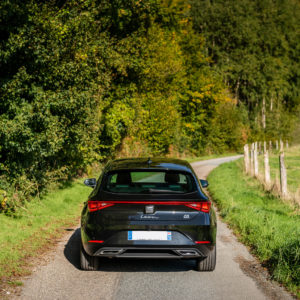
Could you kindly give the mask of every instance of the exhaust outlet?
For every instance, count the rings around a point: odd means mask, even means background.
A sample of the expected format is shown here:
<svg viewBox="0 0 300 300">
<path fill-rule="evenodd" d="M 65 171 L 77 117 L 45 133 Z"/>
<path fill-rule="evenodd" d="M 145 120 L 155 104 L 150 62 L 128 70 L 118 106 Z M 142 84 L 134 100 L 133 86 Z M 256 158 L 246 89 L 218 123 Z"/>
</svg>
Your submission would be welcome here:
<svg viewBox="0 0 300 300">
<path fill-rule="evenodd" d="M 180 255 L 187 256 L 197 256 L 200 255 L 196 252 L 198 251 L 193 250 L 177 250 L 177 251 Z"/>
<path fill-rule="evenodd" d="M 119 249 L 117 250 L 104 250 L 100 251 L 100 255 L 117 255 L 123 252 L 123 249 Z"/>
</svg>

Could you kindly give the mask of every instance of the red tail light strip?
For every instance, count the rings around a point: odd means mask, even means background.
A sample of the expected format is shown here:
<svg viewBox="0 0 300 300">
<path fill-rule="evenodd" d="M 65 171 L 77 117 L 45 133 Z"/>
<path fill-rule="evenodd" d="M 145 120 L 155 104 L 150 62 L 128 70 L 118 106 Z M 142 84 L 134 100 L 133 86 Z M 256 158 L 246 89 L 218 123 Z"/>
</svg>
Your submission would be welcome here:
<svg viewBox="0 0 300 300">
<path fill-rule="evenodd" d="M 209 244 L 212 242 L 208 241 L 195 241 L 196 244 Z"/>
<path fill-rule="evenodd" d="M 211 205 L 211 202 L 196 202 L 176 201 L 88 201 L 88 207 L 90 212 L 96 211 L 99 210 L 112 206 L 115 204 L 133 204 L 150 205 L 148 204 L 157 205 L 184 205 L 193 209 L 207 213 L 209 213 Z"/>
<path fill-rule="evenodd" d="M 102 240 L 91 240 L 87 242 L 91 243 L 104 243 L 104 241 Z"/>
<path fill-rule="evenodd" d="M 95 201 L 88 201 L 88 203 L 89 211 L 91 212 L 103 209 L 114 205 L 115 204 L 111 202 Z"/>
<path fill-rule="evenodd" d="M 211 203 L 212 202 L 197 202 L 195 203 L 187 203 L 189 204 L 185 203 L 184 205 L 185 205 L 196 210 L 208 213 L 210 211 Z"/>
</svg>

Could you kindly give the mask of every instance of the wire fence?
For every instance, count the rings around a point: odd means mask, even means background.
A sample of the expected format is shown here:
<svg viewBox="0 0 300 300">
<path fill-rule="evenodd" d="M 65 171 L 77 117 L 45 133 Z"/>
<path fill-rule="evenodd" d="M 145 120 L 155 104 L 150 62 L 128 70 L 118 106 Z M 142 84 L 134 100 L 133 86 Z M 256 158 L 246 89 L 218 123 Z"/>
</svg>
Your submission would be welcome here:
<svg viewBox="0 0 300 300">
<path fill-rule="evenodd" d="M 288 177 L 287 170 L 285 162 L 285 150 L 289 148 L 289 144 L 287 140 L 285 143 L 281 140 L 276 140 L 274 145 L 272 141 L 256 142 L 249 144 L 244 144 L 244 165 L 245 173 L 253 177 L 254 177 L 262 183 L 265 190 L 269 191 L 294 205 L 298 208 L 300 207 L 300 183 L 295 191 L 289 190 L 288 183 Z M 278 155 L 278 164 L 277 168 L 279 176 L 275 176 L 275 180 L 271 178 L 270 160 L 270 154 Z"/>
</svg>

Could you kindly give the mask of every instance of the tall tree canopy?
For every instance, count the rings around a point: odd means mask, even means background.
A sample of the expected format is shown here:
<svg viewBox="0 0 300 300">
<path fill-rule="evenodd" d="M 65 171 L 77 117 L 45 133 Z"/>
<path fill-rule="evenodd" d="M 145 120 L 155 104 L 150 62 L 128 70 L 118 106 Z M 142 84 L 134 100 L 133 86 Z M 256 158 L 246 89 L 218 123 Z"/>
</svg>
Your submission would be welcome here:
<svg viewBox="0 0 300 300">
<path fill-rule="evenodd" d="M 246 106 L 252 120 L 257 122 L 261 120 L 259 114 L 265 101 L 267 108 L 267 129 L 262 133 L 272 136 L 281 127 L 280 135 L 289 136 L 291 123 L 287 122 L 290 117 L 289 112 L 295 113 L 299 108 L 300 100 L 300 67 L 299 63 L 300 51 L 300 6 L 299 1 L 293 0 L 243 0 L 239 1 L 229 0 L 224 1 L 218 0 L 192 0 L 191 14 L 195 30 L 205 36 L 207 52 L 212 59 L 211 66 L 217 69 L 222 76 L 236 98 Z M 258 124 L 252 124 L 253 130 Z"/>
<path fill-rule="evenodd" d="M 45 1 L 25 0 L 2 0 L 0 7 L 0 188 L 9 192 L 12 205 L 21 203 L 51 183 L 77 174 L 93 162 L 105 160 L 120 155 L 134 156 L 155 155 L 199 154 L 240 149 L 247 140 L 267 134 L 271 136 L 289 135 L 290 115 L 296 111 L 299 100 L 299 3 L 293 0 L 277 1 L 228 0 L 224 1 L 138 0 L 56 0 Z M 267 115 L 266 129 L 261 128 L 262 99 L 265 99 Z"/>
</svg>

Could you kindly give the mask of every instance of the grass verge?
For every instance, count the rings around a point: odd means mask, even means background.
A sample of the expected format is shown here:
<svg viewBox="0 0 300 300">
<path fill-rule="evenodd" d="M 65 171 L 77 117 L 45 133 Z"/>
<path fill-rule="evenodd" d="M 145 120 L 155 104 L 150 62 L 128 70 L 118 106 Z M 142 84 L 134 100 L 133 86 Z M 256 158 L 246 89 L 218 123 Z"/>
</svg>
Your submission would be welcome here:
<svg viewBox="0 0 300 300">
<path fill-rule="evenodd" d="M 30 258 L 34 257 L 41 253 L 54 243 L 56 238 L 62 235 L 66 228 L 70 226 L 75 226 L 78 222 L 82 204 L 92 190 L 83 185 L 81 180 L 77 180 L 69 183 L 61 188 L 49 193 L 40 199 L 34 199 L 23 208 L 19 208 L 14 216 L 0 215 L 1 232 L 0 237 L 0 282 L 3 284 L 13 284 L 18 285 L 17 277 L 28 274 L 30 269 Z"/>
<path fill-rule="evenodd" d="M 208 178 L 210 185 L 209 190 L 219 209 L 221 217 L 231 226 L 242 242 L 250 247 L 252 251 L 269 270 L 273 278 L 283 284 L 300 298 L 300 218 L 291 207 L 282 202 L 277 198 L 263 191 L 261 184 L 252 178 L 244 176 L 241 165 L 242 165 L 242 160 L 223 164 L 211 172 Z"/>
</svg>

